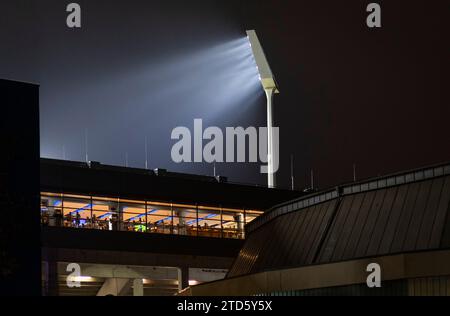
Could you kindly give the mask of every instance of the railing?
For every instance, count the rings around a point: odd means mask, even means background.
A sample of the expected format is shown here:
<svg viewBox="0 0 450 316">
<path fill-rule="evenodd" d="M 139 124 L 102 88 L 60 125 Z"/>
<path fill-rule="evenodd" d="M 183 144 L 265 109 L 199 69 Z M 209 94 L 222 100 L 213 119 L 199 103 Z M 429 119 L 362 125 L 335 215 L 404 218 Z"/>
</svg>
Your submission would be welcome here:
<svg viewBox="0 0 450 316">
<path fill-rule="evenodd" d="M 124 231 L 140 233 L 193 236 L 200 237 L 239 239 L 244 239 L 244 233 L 242 230 L 234 229 L 227 229 L 189 226 L 185 225 L 156 224 L 141 222 L 136 223 L 124 222 L 121 225 L 113 221 L 103 220 L 93 220 L 86 218 L 73 219 L 63 218 L 59 216 L 53 216 L 41 215 L 41 224 L 44 226 L 83 229 L 91 229 L 107 231 Z"/>
</svg>

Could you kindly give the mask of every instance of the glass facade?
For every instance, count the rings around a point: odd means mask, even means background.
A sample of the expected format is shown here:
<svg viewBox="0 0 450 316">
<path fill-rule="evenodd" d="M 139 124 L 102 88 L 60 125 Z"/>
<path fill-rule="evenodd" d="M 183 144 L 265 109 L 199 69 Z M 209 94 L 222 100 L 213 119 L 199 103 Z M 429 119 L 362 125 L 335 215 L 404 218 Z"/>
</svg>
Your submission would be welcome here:
<svg viewBox="0 0 450 316">
<path fill-rule="evenodd" d="M 176 204 L 169 201 L 140 201 L 114 198 L 41 192 L 41 221 L 42 225 L 50 226 L 101 230 L 180 235 L 204 237 L 244 239 L 244 226 L 257 218 L 263 212 L 254 210 L 222 208 L 221 206 L 209 206 Z"/>
</svg>

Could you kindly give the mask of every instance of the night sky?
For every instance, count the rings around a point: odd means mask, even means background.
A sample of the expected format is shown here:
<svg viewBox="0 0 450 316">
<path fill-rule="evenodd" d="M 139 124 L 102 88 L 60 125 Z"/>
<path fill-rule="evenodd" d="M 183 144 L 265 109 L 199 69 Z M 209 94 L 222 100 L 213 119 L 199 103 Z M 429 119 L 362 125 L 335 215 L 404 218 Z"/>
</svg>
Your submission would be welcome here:
<svg viewBox="0 0 450 316">
<path fill-rule="evenodd" d="M 194 118 L 202 118 L 207 126 L 266 126 L 265 95 L 242 70 L 246 65 L 241 52 L 233 49 L 245 36 L 245 29 L 256 29 L 282 93 L 275 97 L 275 122 L 280 128 L 281 169 L 276 178 L 280 187 L 290 187 L 290 154 L 295 156 L 296 187 L 308 186 L 310 170 L 314 168 L 319 186 L 323 188 L 351 181 L 354 162 L 360 179 L 450 160 L 449 31 L 450 1 L 378 1 L 382 6 L 382 29 L 369 29 L 366 24 L 366 7 L 371 1 L 307 1 L 253 0 L 203 1 L 147 0 L 111 1 L 103 0 L 75 1 L 82 6 L 82 29 L 67 29 L 65 7 L 71 1 L 53 0 L 0 0 L 0 77 L 41 84 L 40 116 L 41 136 L 41 156 L 62 159 L 85 161 L 85 133 L 88 137 L 89 159 L 107 164 L 125 165 L 127 156 L 129 166 L 144 167 L 146 137 L 150 154 L 150 167 L 190 173 L 213 174 L 213 166 L 206 164 L 176 164 L 171 162 L 170 151 L 174 142 L 170 138 L 171 130 L 178 126 L 192 127 Z M 267 178 L 259 173 L 259 164 L 218 164 L 218 172 L 236 182 L 264 184 Z"/>
</svg>

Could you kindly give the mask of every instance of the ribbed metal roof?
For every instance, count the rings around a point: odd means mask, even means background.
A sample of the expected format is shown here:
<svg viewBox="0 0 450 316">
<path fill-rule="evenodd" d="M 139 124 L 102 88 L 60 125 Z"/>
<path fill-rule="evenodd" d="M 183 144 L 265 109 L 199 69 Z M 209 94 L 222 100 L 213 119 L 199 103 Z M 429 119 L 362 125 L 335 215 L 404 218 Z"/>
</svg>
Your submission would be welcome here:
<svg viewBox="0 0 450 316">
<path fill-rule="evenodd" d="M 277 206 L 247 226 L 247 240 L 227 277 L 231 277 L 269 270 L 325 263 L 408 252 L 431 250 L 450 247 L 450 217 L 449 213 L 450 193 L 450 165 L 446 164 L 374 179 L 341 187 Z"/>
</svg>

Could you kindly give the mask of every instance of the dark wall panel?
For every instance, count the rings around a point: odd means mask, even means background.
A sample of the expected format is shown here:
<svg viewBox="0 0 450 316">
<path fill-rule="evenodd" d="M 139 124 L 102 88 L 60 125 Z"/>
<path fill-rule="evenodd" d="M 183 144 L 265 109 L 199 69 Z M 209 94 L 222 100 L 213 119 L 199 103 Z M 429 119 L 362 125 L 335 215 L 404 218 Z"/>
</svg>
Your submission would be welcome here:
<svg viewBox="0 0 450 316">
<path fill-rule="evenodd" d="M 0 142 L 2 149 L 0 157 L 0 211 L 2 216 L 0 222 L 0 295 L 17 295 L 36 296 L 41 294 L 40 223 L 39 196 L 39 157 L 40 153 L 39 136 L 39 87 L 35 85 L 5 80 L 0 80 L 0 103 L 1 107 L 0 124 Z"/>
</svg>

